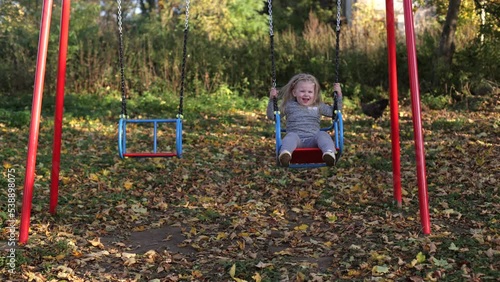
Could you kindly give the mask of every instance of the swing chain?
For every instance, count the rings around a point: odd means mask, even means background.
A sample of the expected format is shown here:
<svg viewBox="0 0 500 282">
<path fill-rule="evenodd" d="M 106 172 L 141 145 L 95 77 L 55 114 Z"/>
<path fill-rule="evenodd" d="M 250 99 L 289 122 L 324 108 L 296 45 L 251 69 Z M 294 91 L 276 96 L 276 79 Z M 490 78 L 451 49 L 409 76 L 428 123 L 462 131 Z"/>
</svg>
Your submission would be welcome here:
<svg viewBox="0 0 500 282">
<path fill-rule="evenodd" d="M 336 69 L 336 75 L 335 82 L 338 83 L 339 81 L 339 59 L 340 39 L 341 19 L 341 8 L 342 10 L 341 4 L 342 0 L 337 0 L 337 10 L 336 29 L 336 47 L 335 51 Z"/>
<path fill-rule="evenodd" d="M 179 107 L 179 111 L 178 113 L 180 118 L 182 118 L 183 112 L 184 87 L 185 81 L 185 73 L 187 54 L 187 42 L 189 27 L 189 10 L 190 0 L 186 0 L 185 15 L 184 31 L 183 44 L 183 54 L 182 58 L 181 75 L 180 97 Z"/>
<path fill-rule="evenodd" d="M 124 47 L 123 38 L 122 17 L 122 13 L 121 0 L 117 0 L 118 6 L 117 20 L 118 20 L 119 42 L 119 58 L 120 68 L 121 90 L 121 115 L 122 119 L 127 117 L 126 101 L 126 87 L 125 83 L 124 64 Z"/>
<path fill-rule="evenodd" d="M 273 36 L 274 35 L 273 30 L 273 26 L 272 9 L 272 0 L 268 0 L 268 8 L 269 20 L 270 32 L 270 36 Z"/>
<path fill-rule="evenodd" d="M 270 57 L 271 55 L 272 73 L 272 88 L 276 90 L 276 67 L 275 63 L 274 44 L 274 36 L 273 27 L 272 6 L 272 0 L 268 0 L 269 25 L 270 43 L 271 50 Z M 275 97 L 274 96 L 273 101 L 274 112 L 278 112 L 277 98 Z"/>
<path fill-rule="evenodd" d="M 341 11 L 342 7 L 341 5 L 342 1 L 341 0 L 337 0 L 337 7 L 336 32 L 336 37 L 335 60 L 335 82 L 337 83 L 339 82 L 339 78 L 340 58 L 339 52 L 340 48 L 340 41 L 341 19 Z M 342 109 L 342 99 L 340 95 L 336 92 L 335 91 L 333 96 L 334 102 L 333 110 L 335 114 L 336 111 L 341 111 Z M 338 120 L 337 115 L 333 115 L 334 122 Z"/>
</svg>

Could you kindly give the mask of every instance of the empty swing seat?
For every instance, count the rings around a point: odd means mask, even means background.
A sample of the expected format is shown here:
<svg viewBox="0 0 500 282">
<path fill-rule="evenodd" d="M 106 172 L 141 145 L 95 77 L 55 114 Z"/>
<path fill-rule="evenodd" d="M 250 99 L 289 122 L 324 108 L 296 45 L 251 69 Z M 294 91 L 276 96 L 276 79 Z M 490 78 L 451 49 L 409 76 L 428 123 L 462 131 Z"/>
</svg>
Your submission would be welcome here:
<svg viewBox="0 0 500 282">
<path fill-rule="evenodd" d="M 162 157 L 164 158 L 175 157 L 182 158 L 182 119 L 180 116 L 175 119 L 129 119 L 121 118 L 119 121 L 118 140 L 118 144 L 119 154 L 121 158 L 158 158 Z M 151 123 L 153 126 L 153 147 L 151 151 L 147 152 L 127 152 L 127 146 L 126 129 L 128 123 Z M 158 125 L 163 123 L 175 123 L 176 127 L 176 139 L 175 144 L 176 149 L 175 152 L 158 152 Z"/>
</svg>

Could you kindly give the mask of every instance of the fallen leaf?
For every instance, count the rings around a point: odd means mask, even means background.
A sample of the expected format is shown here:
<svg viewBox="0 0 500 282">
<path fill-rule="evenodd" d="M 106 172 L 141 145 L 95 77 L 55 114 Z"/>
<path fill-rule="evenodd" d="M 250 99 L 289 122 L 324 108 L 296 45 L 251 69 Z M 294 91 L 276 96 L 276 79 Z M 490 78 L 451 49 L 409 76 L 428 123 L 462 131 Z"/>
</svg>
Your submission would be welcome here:
<svg viewBox="0 0 500 282">
<path fill-rule="evenodd" d="M 104 245 L 101 242 L 99 237 L 97 237 L 92 240 L 88 240 L 88 241 L 92 246 L 97 247 L 101 249 L 104 249 Z"/>
<path fill-rule="evenodd" d="M 460 249 L 452 242 L 449 247 L 448 249 L 450 250 L 457 251 Z"/>
<path fill-rule="evenodd" d="M 256 282 L 261 282 L 262 280 L 261 275 L 257 272 L 255 272 L 255 273 L 252 277 L 255 281 Z"/>
<path fill-rule="evenodd" d="M 235 277 L 236 270 L 236 266 L 234 263 L 230 269 L 229 273 L 232 279 L 233 279 L 237 282 L 247 282 L 246 280 L 240 279 Z"/>
<path fill-rule="evenodd" d="M 379 265 L 372 267 L 372 273 L 373 275 L 377 275 L 384 274 L 389 272 L 389 268 L 386 266 L 377 266 Z"/>
</svg>

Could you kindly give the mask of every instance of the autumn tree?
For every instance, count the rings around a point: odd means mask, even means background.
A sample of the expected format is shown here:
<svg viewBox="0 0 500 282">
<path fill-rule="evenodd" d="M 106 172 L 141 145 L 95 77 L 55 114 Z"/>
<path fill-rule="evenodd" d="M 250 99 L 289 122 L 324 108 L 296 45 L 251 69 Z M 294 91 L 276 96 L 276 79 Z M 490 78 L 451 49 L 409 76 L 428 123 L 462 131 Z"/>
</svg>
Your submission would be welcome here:
<svg viewBox="0 0 500 282">
<path fill-rule="evenodd" d="M 439 47 L 439 54 L 442 59 L 448 64 L 452 63 L 451 62 L 455 46 L 454 40 L 456 31 L 460 8 L 461 0 L 450 0 L 448 10 L 443 28 L 441 35 Z"/>
</svg>

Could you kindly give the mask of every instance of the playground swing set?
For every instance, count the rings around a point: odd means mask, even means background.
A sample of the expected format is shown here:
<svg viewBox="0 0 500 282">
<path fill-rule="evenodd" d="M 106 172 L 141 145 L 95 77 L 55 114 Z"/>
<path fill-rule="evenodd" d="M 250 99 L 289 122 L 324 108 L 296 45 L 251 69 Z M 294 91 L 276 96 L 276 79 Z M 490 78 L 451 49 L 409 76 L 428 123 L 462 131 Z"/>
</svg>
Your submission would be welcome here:
<svg viewBox="0 0 500 282">
<path fill-rule="evenodd" d="M 180 95 L 179 111 L 175 119 L 131 119 L 127 118 L 123 54 L 123 37 L 121 19 L 121 0 L 117 0 L 120 38 L 120 62 L 122 101 L 122 111 L 118 125 L 118 151 L 121 158 L 134 157 L 182 157 L 182 111 L 189 10 L 189 0 L 186 0 L 186 17 L 184 33 L 182 69 L 182 79 Z M 43 0 L 35 76 L 24 184 L 19 239 L 19 244 L 26 244 L 28 240 L 32 203 L 41 110 L 51 18 L 53 5 L 53 0 Z M 430 221 L 426 177 L 419 90 L 412 6 L 412 0 L 403 0 L 407 52 L 410 84 L 417 169 L 418 193 L 422 233 L 426 235 L 430 234 Z M 58 66 L 56 90 L 56 103 L 54 117 L 54 131 L 49 212 L 55 215 L 58 199 L 60 161 L 66 63 L 68 44 L 70 9 L 70 0 L 63 0 L 61 12 Z M 393 180 L 394 200 L 398 207 L 402 207 L 402 191 L 401 186 L 397 81 L 395 26 L 394 8 L 393 0 L 386 0 L 386 11 L 390 100 Z M 153 124 L 153 152 L 127 152 L 126 133 L 128 123 L 146 123 Z M 333 93 L 333 105 L 335 113 L 332 118 L 333 125 L 323 130 L 334 130 L 337 160 L 343 153 L 343 143 L 342 97 L 337 93 Z M 169 153 L 157 152 L 157 126 L 162 123 L 176 123 L 176 152 Z M 290 164 L 297 167 L 317 167 L 325 164 L 318 160 L 318 148 L 301 148 L 293 157 L 296 161 Z M 272 65 L 272 86 L 276 88 L 276 80 L 274 54 L 272 11 L 272 0 L 268 0 Z M 341 0 L 337 0 L 336 82 L 338 82 L 339 56 L 339 43 Z M 279 111 L 276 100 L 274 107 L 276 118 L 276 154 L 281 146 L 281 133 L 286 131 L 280 124 Z"/>
</svg>

